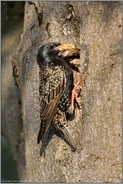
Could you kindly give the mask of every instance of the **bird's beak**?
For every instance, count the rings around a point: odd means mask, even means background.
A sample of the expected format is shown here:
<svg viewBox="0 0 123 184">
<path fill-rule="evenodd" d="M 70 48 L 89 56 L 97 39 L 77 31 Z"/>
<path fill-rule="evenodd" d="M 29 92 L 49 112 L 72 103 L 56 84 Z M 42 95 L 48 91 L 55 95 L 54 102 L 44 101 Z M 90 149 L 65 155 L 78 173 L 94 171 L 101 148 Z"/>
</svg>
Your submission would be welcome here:
<svg viewBox="0 0 123 184">
<path fill-rule="evenodd" d="M 76 56 L 80 55 L 80 49 L 78 49 L 75 45 L 71 44 L 62 44 L 58 46 L 54 49 L 59 51 L 59 56 L 65 57 L 69 57 L 74 55 L 78 55 Z"/>
<path fill-rule="evenodd" d="M 73 44 L 62 44 L 58 46 L 54 49 L 56 50 L 63 51 L 69 50 L 70 51 L 76 48 Z"/>
</svg>

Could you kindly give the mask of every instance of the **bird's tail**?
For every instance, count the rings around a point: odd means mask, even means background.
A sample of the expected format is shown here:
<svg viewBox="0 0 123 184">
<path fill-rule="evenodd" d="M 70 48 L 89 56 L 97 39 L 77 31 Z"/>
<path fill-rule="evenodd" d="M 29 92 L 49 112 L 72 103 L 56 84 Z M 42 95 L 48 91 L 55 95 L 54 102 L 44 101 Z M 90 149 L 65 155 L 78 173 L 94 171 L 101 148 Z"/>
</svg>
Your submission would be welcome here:
<svg viewBox="0 0 123 184">
<path fill-rule="evenodd" d="M 55 125 L 54 125 L 57 129 L 59 131 L 60 135 L 67 144 L 71 147 L 72 151 L 75 151 L 76 149 L 76 144 L 73 138 L 69 132 L 69 131 L 66 126 L 62 124 L 62 125 L 59 126 L 59 124 Z"/>
</svg>

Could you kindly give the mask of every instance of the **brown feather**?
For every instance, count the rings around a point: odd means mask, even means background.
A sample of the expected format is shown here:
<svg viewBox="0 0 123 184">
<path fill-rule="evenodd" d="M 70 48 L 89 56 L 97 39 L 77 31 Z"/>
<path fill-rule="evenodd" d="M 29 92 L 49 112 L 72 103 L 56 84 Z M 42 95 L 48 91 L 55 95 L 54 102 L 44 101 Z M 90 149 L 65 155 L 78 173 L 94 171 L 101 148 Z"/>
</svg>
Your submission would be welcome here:
<svg viewBox="0 0 123 184">
<path fill-rule="evenodd" d="M 51 123 L 55 113 L 56 113 L 58 103 L 59 103 L 64 87 L 64 76 L 62 71 L 60 70 L 62 69 L 58 69 L 57 72 L 58 72 L 58 76 L 60 76 L 61 77 L 57 77 L 57 75 L 53 75 L 55 76 L 55 79 L 52 79 L 49 74 L 49 77 L 47 77 L 47 80 L 45 88 L 46 88 L 46 94 L 45 92 L 44 97 L 40 98 L 40 115 L 41 121 L 40 130 L 38 136 L 37 143 L 39 143 L 43 136 L 45 134 L 49 127 Z M 57 81 L 55 85 L 54 85 L 52 81 Z M 52 73 L 54 72 L 55 74 L 55 69 Z"/>
</svg>

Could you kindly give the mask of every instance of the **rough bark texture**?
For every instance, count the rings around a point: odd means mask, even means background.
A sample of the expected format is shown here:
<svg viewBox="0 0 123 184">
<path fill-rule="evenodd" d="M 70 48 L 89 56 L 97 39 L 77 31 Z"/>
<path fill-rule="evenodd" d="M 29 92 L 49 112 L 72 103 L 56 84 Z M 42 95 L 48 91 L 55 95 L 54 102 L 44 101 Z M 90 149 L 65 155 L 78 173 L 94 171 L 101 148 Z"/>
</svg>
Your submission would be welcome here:
<svg viewBox="0 0 123 184">
<path fill-rule="evenodd" d="M 15 70 L 14 75 L 18 85 L 21 102 L 22 116 L 22 123 L 18 133 L 19 137 L 17 144 L 17 149 L 14 149 L 14 143 L 10 140 L 10 144 L 13 150 L 13 154 L 16 159 L 18 171 L 21 181 L 30 182 L 121 182 L 122 178 L 122 160 L 121 158 L 122 154 L 121 113 L 122 109 L 121 98 L 121 85 L 122 81 L 121 72 L 121 62 L 122 50 L 121 43 L 122 35 L 121 37 L 122 24 L 121 20 L 122 16 L 121 12 L 122 2 L 31 2 L 27 2 L 25 6 L 25 16 L 23 33 L 20 44 L 14 57 L 12 62 Z M 76 141 L 77 145 L 77 152 L 72 152 L 69 146 L 60 138 L 56 135 L 52 125 L 43 140 L 43 146 L 35 144 L 40 124 L 38 95 L 39 81 L 38 67 L 36 61 L 36 56 L 39 46 L 47 42 L 52 41 L 74 44 L 81 48 L 81 59 L 82 81 L 84 82 L 82 103 L 84 107 L 80 110 L 76 108 L 74 120 L 68 122 L 69 127 L 72 135 Z M 12 139 L 11 131 L 15 131 L 15 127 L 9 127 Z"/>
</svg>

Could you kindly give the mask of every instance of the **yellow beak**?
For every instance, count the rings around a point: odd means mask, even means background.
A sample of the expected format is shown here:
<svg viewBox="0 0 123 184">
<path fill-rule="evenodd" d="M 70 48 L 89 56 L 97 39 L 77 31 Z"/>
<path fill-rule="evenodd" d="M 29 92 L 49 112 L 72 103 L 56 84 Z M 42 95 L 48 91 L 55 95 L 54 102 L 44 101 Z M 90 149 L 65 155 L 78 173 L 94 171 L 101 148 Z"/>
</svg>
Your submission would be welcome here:
<svg viewBox="0 0 123 184">
<path fill-rule="evenodd" d="M 75 45 L 71 44 L 62 44 L 56 47 L 57 49 L 58 51 L 59 49 L 59 56 L 68 57 L 75 56 L 79 56 L 80 54 L 80 49 L 78 49 Z"/>
<path fill-rule="evenodd" d="M 75 45 L 71 44 L 62 44 L 57 47 L 59 51 L 73 50 L 76 49 Z"/>
</svg>

